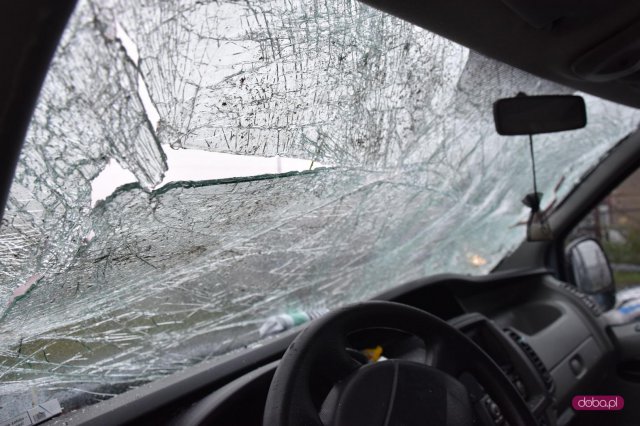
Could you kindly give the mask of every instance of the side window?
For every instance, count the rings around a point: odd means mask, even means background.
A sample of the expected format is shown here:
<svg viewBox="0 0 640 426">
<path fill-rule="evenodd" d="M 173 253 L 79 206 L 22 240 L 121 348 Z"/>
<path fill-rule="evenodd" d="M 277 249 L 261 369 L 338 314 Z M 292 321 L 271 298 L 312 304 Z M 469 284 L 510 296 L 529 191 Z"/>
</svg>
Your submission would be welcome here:
<svg viewBox="0 0 640 426">
<path fill-rule="evenodd" d="M 640 169 L 623 182 L 606 197 L 579 223 L 566 240 L 568 247 L 577 240 L 585 238 L 592 238 L 598 241 L 604 250 L 609 260 L 614 277 L 617 291 L 640 284 Z"/>
</svg>

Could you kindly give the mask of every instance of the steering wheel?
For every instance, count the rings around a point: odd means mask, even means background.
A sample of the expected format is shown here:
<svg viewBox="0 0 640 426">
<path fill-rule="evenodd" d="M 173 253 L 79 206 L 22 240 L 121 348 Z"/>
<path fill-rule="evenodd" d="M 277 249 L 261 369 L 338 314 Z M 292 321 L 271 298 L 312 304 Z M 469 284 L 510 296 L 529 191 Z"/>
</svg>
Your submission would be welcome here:
<svg viewBox="0 0 640 426">
<path fill-rule="evenodd" d="M 339 309 L 311 323 L 291 344 L 281 360 L 271 384 L 266 403 L 263 426 L 312 426 L 405 425 L 460 426 L 472 424 L 474 415 L 467 388 L 457 379 L 464 371 L 477 380 L 500 408 L 505 419 L 512 426 L 533 426 L 538 424 L 516 389 L 498 366 L 475 343 L 446 322 L 419 309 L 392 302 L 367 302 Z M 398 359 L 366 364 L 357 361 L 346 351 L 348 335 L 360 329 L 396 329 L 410 333 L 423 341 L 428 349 L 427 364 Z"/>
</svg>

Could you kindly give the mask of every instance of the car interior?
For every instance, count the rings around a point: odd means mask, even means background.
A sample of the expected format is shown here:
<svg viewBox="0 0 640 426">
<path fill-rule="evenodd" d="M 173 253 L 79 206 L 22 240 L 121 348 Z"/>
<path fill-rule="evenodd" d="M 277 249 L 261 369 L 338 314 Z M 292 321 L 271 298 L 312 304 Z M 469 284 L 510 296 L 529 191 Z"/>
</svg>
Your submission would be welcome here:
<svg viewBox="0 0 640 426">
<path fill-rule="evenodd" d="M 85 408 L 62 413 L 43 424 L 53 425 L 94 425 L 157 424 L 180 425 L 541 425 L 640 425 L 640 322 L 610 324 L 605 313 L 615 304 L 615 290 L 602 248 L 583 245 L 568 247 L 571 231 L 599 202 L 640 166 L 640 131 L 634 131 L 610 149 L 564 199 L 536 218 L 539 208 L 532 208 L 529 238 L 484 277 L 452 273 L 422 277 L 381 293 L 368 301 L 334 310 L 304 326 L 292 328 L 253 347 L 239 350 L 213 361 L 206 361 Z M 626 0 L 598 1 L 471 0 L 419 1 L 362 0 L 366 4 L 427 29 L 490 58 L 579 91 L 634 108 L 640 108 L 640 3 Z M 0 5 L 0 53 L 3 65 L 0 69 L 1 206 L 6 203 L 19 155 L 51 59 L 76 2 L 72 0 L 27 0 Z M 514 115 L 496 110 L 496 126 L 507 134 L 532 134 L 580 127 L 581 118 L 569 115 L 564 124 L 552 123 L 548 129 L 535 128 L 526 117 L 520 127 L 517 122 L 527 107 L 517 103 Z M 626 403 L 620 411 L 576 411 L 571 404 L 577 395 L 621 395 Z M 591 262 L 593 252 L 606 278 L 602 285 L 582 282 L 595 272 L 579 272 L 578 262 Z M 383 348 L 384 362 L 374 362 L 364 354 L 376 347 Z M 541 220 L 552 233 L 534 233 Z M 555 118 L 541 117 L 542 127 Z M 548 112 L 554 108 L 545 102 L 542 108 Z M 578 103 L 578 116 L 585 107 Z"/>
</svg>

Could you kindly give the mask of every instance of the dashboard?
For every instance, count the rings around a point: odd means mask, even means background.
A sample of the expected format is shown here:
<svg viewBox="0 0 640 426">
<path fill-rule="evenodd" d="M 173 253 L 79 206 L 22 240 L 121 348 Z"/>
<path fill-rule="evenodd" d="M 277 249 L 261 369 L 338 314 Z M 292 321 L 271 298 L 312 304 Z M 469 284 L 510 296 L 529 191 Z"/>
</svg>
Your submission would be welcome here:
<svg viewBox="0 0 640 426">
<path fill-rule="evenodd" d="M 599 308 L 591 299 L 568 284 L 558 280 L 551 275 L 542 271 L 516 280 L 508 276 L 478 285 L 460 277 L 445 278 L 434 286 L 439 288 L 431 296 L 429 286 L 420 286 L 394 299 L 429 311 L 435 311 L 465 333 L 487 353 L 502 368 L 526 401 L 540 424 L 568 425 L 574 414 L 571 405 L 572 397 L 590 388 L 604 378 L 607 364 L 615 348 L 605 332 L 606 325 Z M 436 303 L 433 297 L 437 294 L 439 302 L 447 298 L 447 302 Z"/>
<path fill-rule="evenodd" d="M 602 380 L 614 348 L 605 331 L 605 324 L 597 307 L 586 297 L 544 270 L 521 275 L 502 273 L 481 277 L 443 275 L 408 283 L 381 295 L 375 299 L 398 302 L 423 310 L 446 320 L 480 346 L 504 372 L 524 399 L 540 425 L 568 425 L 572 419 L 571 398 Z M 173 378 L 173 384 L 151 383 L 149 393 L 155 395 L 153 400 L 147 398 L 148 421 L 180 425 L 214 424 L 219 425 L 260 425 L 268 390 L 279 359 L 300 330 L 286 332 L 258 348 L 254 348 L 241 358 L 236 355 L 213 366 L 205 365 L 187 377 Z M 380 347 L 384 357 L 429 362 L 429 346 L 415 337 L 388 328 L 357 331 L 348 337 L 348 345 L 355 359 L 362 356 L 362 350 Z M 474 378 L 464 376 L 458 378 L 467 386 L 479 425 L 500 425 L 506 424 L 497 405 Z M 157 401 L 159 390 L 153 386 L 173 389 L 174 394 L 163 403 Z M 144 388 L 130 403 L 131 409 L 139 410 L 145 401 Z M 198 391 L 193 391 L 196 381 L 203 382 Z M 107 400 L 102 409 L 109 414 Z M 66 418 L 67 424 L 74 424 L 73 418 Z M 152 404 L 163 404 L 154 408 Z"/>
</svg>

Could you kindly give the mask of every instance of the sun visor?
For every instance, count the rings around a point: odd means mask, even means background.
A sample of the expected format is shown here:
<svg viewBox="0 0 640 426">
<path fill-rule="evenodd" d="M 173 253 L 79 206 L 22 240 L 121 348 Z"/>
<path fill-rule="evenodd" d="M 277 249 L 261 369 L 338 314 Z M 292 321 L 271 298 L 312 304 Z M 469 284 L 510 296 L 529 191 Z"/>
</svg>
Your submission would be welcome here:
<svg viewBox="0 0 640 426">
<path fill-rule="evenodd" d="M 582 56 L 571 65 L 575 74 L 586 80 L 594 82 L 607 82 L 621 79 L 632 80 L 640 79 L 637 73 L 640 69 L 640 22 L 636 22 L 617 34 L 596 46 Z"/>
</svg>

